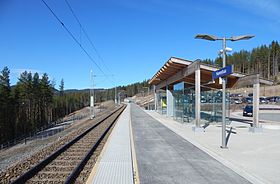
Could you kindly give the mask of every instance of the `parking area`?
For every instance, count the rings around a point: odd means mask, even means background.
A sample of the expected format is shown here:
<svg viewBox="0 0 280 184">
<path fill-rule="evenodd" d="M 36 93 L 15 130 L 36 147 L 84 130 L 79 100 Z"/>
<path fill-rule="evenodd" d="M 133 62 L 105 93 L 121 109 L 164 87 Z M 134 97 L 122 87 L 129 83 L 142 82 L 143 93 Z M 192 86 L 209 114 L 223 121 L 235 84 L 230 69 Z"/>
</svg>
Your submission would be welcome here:
<svg viewBox="0 0 280 184">
<path fill-rule="evenodd" d="M 277 124 L 278 122 L 280 126 L 280 110 L 262 110 L 261 112 L 260 110 L 259 116 L 261 123 L 272 123 L 272 122 Z M 248 116 L 244 117 L 243 114 L 243 112 L 241 111 L 236 111 L 238 112 L 233 112 L 231 115 L 231 117 L 237 117 L 248 120 L 252 120 L 252 117 L 246 117 Z"/>
</svg>

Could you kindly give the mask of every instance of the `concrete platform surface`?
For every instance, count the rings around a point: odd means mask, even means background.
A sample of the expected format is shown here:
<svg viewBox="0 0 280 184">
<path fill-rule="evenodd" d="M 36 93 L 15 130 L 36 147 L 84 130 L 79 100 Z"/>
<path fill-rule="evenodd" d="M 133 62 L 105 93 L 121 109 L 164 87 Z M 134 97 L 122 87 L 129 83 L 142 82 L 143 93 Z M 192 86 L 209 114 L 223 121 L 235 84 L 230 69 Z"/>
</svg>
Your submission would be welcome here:
<svg viewBox="0 0 280 184">
<path fill-rule="evenodd" d="M 213 183 L 217 184 L 232 183 L 250 183 L 250 182 L 218 161 L 183 138 L 175 133 L 155 119 L 150 116 L 133 103 L 131 106 L 131 117 L 134 140 L 137 161 L 139 173 L 140 183 L 143 184 L 149 183 L 154 184 L 183 183 L 181 184 L 190 183 Z"/>
<path fill-rule="evenodd" d="M 133 170 L 132 157 L 130 137 L 130 105 L 129 103 L 124 111 L 120 116 L 106 144 L 101 154 L 101 159 L 97 163 L 93 169 L 93 171 L 90 176 L 87 183 L 100 184 L 133 184 Z"/>
<path fill-rule="evenodd" d="M 172 118 L 168 118 L 164 115 L 161 115 L 153 111 L 146 111 L 147 113 L 160 122 L 166 127 L 190 142 L 216 159 L 253 183 L 280 183 L 280 130 L 276 127 L 270 127 L 278 125 L 263 124 L 263 133 L 252 133 L 248 131 L 249 125 L 242 123 L 234 122 L 230 125 L 237 129 L 236 130 L 237 134 L 232 134 L 229 140 L 228 149 L 220 149 L 221 141 L 221 126 L 217 124 L 214 124 L 207 127 L 203 133 L 196 133 L 192 131 L 193 124 L 182 124 L 173 120 Z"/>
</svg>

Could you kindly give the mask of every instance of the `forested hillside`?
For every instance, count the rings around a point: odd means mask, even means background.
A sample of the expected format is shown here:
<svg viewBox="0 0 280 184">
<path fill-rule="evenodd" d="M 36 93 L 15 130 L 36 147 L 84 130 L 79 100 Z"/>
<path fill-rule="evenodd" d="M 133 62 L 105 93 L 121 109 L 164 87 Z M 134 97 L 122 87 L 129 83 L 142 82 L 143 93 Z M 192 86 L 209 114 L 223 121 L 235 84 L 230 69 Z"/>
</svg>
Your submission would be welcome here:
<svg viewBox="0 0 280 184">
<path fill-rule="evenodd" d="M 279 83 L 280 79 L 279 73 L 280 69 L 280 47 L 278 42 L 276 41 L 271 41 L 273 42 L 269 45 L 262 45 L 250 51 L 242 50 L 241 51 L 232 53 L 227 55 L 227 64 L 234 64 L 234 70 L 237 72 L 247 74 L 251 74 L 258 73 L 264 78 L 270 79 L 275 81 L 275 82 Z M 223 58 L 219 57 L 214 60 L 208 59 L 202 61 L 208 64 L 213 64 L 221 67 L 222 65 L 222 59 Z"/>
<path fill-rule="evenodd" d="M 120 94 L 121 94 L 122 97 L 131 97 L 139 93 L 148 91 L 148 80 L 144 80 L 144 81 L 131 84 L 124 86 L 118 86 L 116 90 L 117 91 L 117 95 Z M 113 100 L 115 97 L 115 88 L 109 88 L 111 89 L 97 90 L 96 94 L 95 92 L 96 102 L 100 102 L 108 100 Z"/>
<path fill-rule="evenodd" d="M 10 71 L 6 66 L 0 73 L 0 143 L 2 143 L 13 138 L 24 135 L 48 125 L 51 122 L 63 117 L 68 114 L 85 106 L 88 105 L 88 94 L 82 93 L 70 93 L 64 94 L 63 89 L 63 79 L 60 87 L 61 92 L 57 92 L 54 88 L 49 79 L 47 74 L 45 74 L 40 78 L 38 73 L 33 74 L 24 71 L 20 76 L 16 85 L 11 87 L 9 75 Z"/>
<path fill-rule="evenodd" d="M 89 89 L 79 90 L 64 90 L 64 80 L 62 79 L 59 86 L 59 90 L 56 90 L 50 80 L 47 74 L 43 74 L 41 78 L 38 73 L 33 74 L 26 71 L 21 74 L 16 85 L 11 87 L 10 80 L 10 71 L 7 66 L 4 68 L 0 73 L 0 143 L 2 143 L 12 139 L 29 133 L 38 130 L 42 127 L 44 127 L 70 113 L 89 105 Z M 117 93 L 121 93 L 124 96 L 132 96 L 144 90 L 148 90 L 143 86 L 148 86 L 147 80 L 126 86 L 121 86 L 117 87 Z M 95 89 L 95 103 L 111 100 L 115 100 L 115 88 L 109 89 Z"/>
</svg>

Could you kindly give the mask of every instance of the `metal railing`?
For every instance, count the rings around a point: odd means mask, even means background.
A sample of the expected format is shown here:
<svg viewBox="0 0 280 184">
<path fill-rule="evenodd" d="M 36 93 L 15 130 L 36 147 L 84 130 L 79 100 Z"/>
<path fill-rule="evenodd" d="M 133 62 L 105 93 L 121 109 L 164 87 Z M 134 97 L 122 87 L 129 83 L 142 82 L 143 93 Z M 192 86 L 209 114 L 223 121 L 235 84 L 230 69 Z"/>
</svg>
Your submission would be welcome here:
<svg viewBox="0 0 280 184">
<path fill-rule="evenodd" d="M 73 115 L 68 118 L 65 119 L 61 118 L 56 121 L 55 121 L 50 124 L 43 126 L 35 131 L 30 132 L 24 135 L 19 136 L 15 138 L 4 143 L 0 144 L 0 150 L 9 148 L 18 144 L 26 144 L 28 140 L 29 141 L 37 139 L 43 139 L 54 135 L 64 130 L 71 124 L 78 120 L 85 119 L 83 118 L 89 117 L 89 113 L 85 113 L 82 115 Z M 55 128 L 55 129 L 50 130 L 48 129 L 54 128 Z M 54 127 L 58 127 L 60 128 L 56 128 Z"/>
</svg>

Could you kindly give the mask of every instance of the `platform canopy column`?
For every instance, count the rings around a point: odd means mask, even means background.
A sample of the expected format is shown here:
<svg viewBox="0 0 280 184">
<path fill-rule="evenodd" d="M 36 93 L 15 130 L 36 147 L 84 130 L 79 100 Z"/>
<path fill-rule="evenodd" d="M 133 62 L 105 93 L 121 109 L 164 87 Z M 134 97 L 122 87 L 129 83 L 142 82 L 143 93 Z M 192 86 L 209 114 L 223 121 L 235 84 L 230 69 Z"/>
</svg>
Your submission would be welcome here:
<svg viewBox="0 0 280 184">
<path fill-rule="evenodd" d="M 174 98 L 172 92 L 172 87 L 174 86 L 168 86 L 167 84 L 166 89 L 166 97 L 167 105 L 166 103 L 167 107 L 167 116 L 169 117 L 173 117 L 173 111 L 174 113 L 173 107 L 174 109 L 173 105 L 174 107 L 173 102 L 174 104 Z"/>
<path fill-rule="evenodd" d="M 201 121 L 201 115 L 200 117 L 201 111 L 201 79 L 200 62 L 200 60 L 198 60 L 192 64 L 195 70 L 195 126 L 193 127 L 193 131 L 198 132 L 203 132 L 203 127 L 202 129 L 200 125 Z"/>
<path fill-rule="evenodd" d="M 154 109 L 156 112 L 157 108 L 157 99 L 158 101 L 157 97 L 156 88 L 154 84 L 153 88 L 154 86 Z"/>
<path fill-rule="evenodd" d="M 262 132 L 262 128 L 259 125 L 259 99 L 260 89 L 259 74 L 257 80 L 254 81 L 253 88 L 253 127 L 250 127 L 249 131 L 253 132 L 254 133 Z"/>
</svg>

